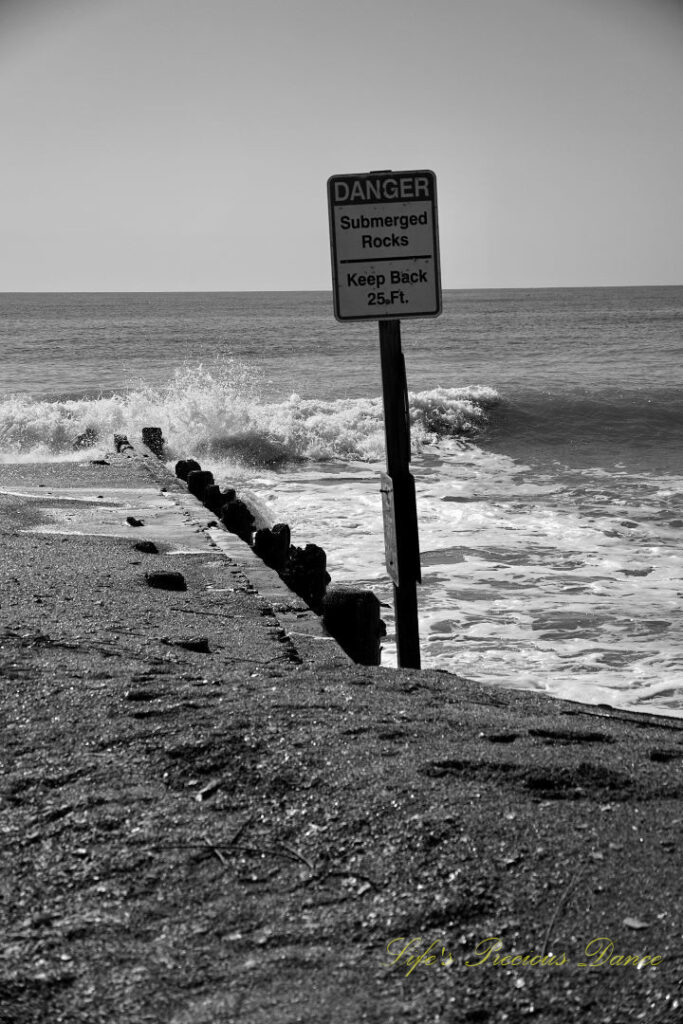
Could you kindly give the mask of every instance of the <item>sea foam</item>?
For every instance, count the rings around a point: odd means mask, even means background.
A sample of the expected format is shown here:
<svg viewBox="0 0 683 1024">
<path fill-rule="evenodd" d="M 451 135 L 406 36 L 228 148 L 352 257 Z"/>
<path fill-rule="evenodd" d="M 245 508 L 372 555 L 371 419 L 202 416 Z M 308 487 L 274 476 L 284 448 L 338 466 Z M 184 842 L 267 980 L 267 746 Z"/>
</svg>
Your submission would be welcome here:
<svg viewBox="0 0 683 1024">
<path fill-rule="evenodd" d="M 294 462 L 335 460 L 373 462 L 381 458 L 384 451 L 383 407 L 381 397 L 326 400 L 303 398 L 295 393 L 279 403 L 260 399 L 258 384 L 241 364 L 230 360 L 223 368 L 182 367 L 166 385 L 134 388 L 122 394 L 48 402 L 15 395 L 0 403 L 0 456 L 5 462 L 14 458 L 42 460 L 68 457 L 94 439 L 95 448 L 110 445 L 113 432 L 124 433 L 132 440 L 139 437 L 143 425 L 161 427 L 171 457 L 202 456 L 238 463 L 245 467 L 272 467 Z M 498 402 L 497 392 L 485 386 L 455 389 L 439 388 L 410 395 L 412 445 L 416 451 L 444 437 L 473 436 L 486 424 L 488 410 Z"/>
</svg>

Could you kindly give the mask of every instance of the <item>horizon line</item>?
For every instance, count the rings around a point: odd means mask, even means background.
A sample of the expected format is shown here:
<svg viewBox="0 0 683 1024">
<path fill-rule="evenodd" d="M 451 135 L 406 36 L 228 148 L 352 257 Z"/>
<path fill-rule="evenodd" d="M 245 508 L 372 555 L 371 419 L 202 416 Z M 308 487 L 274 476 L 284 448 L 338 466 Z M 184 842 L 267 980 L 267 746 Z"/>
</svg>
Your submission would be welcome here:
<svg viewBox="0 0 683 1024">
<path fill-rule="evenodd" d="M 69 295 L 142 294 L 283 294 L 300 293 L 333 295 L 333 289 L 329 288 L 268 288 L 204 289 L 198 288 L 148 289 L 140 288 L 130 289 L 108 288 L 64 289 L 49 288 L 23 289 L 10 289 L 0 290 L 0 295 L 41 294 Z M 683 280 L 679 283 L 605 284 L 566 285 L 532 285 L 498 286 L 494 285 L 478 286 L 442 287 L 442 292 L 503 291 L 532 291 L 593 290 L 656 288 L 683 288 Z"/>
</svg>

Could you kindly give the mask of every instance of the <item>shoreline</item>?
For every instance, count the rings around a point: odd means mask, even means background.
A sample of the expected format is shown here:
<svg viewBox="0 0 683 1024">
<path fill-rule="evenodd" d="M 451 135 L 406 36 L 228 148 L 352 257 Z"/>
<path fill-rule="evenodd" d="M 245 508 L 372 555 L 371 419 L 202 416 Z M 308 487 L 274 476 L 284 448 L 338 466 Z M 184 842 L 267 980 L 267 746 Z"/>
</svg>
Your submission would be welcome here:
<svg viewBox="0 0 683 1024">
<path fill-rule="evenodd" d="M 680 987 L 683 721 L 581 705 L 530 692 L 492 689 L 442 672 L 353 666 L 329 637 L 301 639 L 299 624 L 310 616 L 290 593 L 270 590 L 272 573 L 238 539 L 205 528 L 211 516 L 180 485 L 170 498 L 139 454 L 106 455 L 107 463 L 3 464 L 0 488 L 3 749 L 2 816 L 7 946 L 0 970 L 0 1016 L 14 1022 L 150 1021 L 202 1024 L 225 1019 L 445 1022 L 530 1019 L 593 1022 L 668 1018 Z M 506 962 L 465 965 L 486 938 L 500 939 L 502 958 L 564 951 L 567 963 L 547 966 Z M 614 943 L 615 955 L 662 957 L 657 965 L 577 965 L 588 943 L 603 936 Z M 187 591 L 157 589 L 147 584 L 150 572 L 182 573 Z M 435 942 L 441 959 L 406 963 Z M 412 946 L 390 967 L 391 959 L 399 937 Z M 145 538 L 158 546 L 156 555 L 135 548 Z"/>
</svg>

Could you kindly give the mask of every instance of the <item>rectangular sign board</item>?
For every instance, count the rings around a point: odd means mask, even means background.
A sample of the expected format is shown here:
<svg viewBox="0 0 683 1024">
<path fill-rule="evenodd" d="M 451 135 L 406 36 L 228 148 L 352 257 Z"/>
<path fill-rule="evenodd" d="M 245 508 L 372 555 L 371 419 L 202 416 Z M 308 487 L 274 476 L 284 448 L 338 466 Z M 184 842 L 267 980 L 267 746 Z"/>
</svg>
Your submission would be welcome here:
<svg viewBox="0 0 683 1024">
<path fill-rule="evenodd" d="M 385 548 L 385 564 L 389 575 L 395 585 L 399 586 L 399 577 L 396 530 L 393 488 L 393 480 L 386 474 L 381 472 L 380 476 Z"/>
<path fill-rule="evenodd" d="M 399 565 L 399 528 L 402 524 L 403 571 L 406 577 L 403 582 L 409 579 L 421 584 L 421 573 L 415 499 L 415 486 L 413 477 L 409 474 L 401 483 L 395 483 L 390 475 L 382 472 L 380 478 L 385 547 L 385 564 L 389 575 L 397 587 L 401 585 Z M 409 529 L 411 519 L 413 524 Z"/>
<path fill-rule="evenodd" d="M 387 171 L 332 176 L 328 181 L 328 195 L 335 315 L 338 321 L 438 316 L 441 312 L 441 293 L 438 239 L 436 176 L 429 170 L 395 172 Z"/>
</svg>

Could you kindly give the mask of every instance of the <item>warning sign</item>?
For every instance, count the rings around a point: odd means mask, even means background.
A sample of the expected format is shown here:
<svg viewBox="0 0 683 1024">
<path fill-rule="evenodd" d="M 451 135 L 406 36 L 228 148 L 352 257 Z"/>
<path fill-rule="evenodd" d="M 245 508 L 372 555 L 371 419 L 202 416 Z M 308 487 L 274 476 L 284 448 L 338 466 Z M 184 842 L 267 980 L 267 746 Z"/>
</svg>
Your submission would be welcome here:
<svg viewBox="0 0 683 1024">
<path fill-rule="evenodd" d="M 441 294 L 438 240 L 436 178 L 431 170 L 394 172 L 384 171 L 355 175 L 335 175 L 328 180 L 328 191 L 335 315 L 338 320 L 380 319 L 437 316 L 441 313 Z"/>
</svg>

